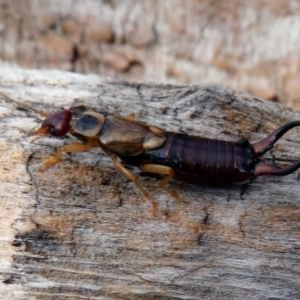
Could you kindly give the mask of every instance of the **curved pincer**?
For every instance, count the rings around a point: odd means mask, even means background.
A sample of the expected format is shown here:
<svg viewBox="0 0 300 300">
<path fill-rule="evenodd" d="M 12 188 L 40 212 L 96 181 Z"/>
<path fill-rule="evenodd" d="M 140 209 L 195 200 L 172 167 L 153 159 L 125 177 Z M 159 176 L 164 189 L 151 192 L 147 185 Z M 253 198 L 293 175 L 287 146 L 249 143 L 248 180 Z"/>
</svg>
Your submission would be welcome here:
<svg viewBox="0 0 300 300">
<path fill-rule="evenodd" d="M 257 162 L 254 169 L 254 176 L 283 176 L 288 175 L 294 172 L 300 168 L 300 160 L 296 161 L 293 165 L 283 168 L 278 168 L 273 162 L 273 164 L 265 162 L 260 162 L 260 157 L 268 151 L 273 148 L 274 144 L 288 131 L 295 127 L 300 126 L 300 121 L 295 121 L 288 123 L 279 128 L 262 140 L 251 145 L 253 146 L 254 156 Z"/>
</svg>

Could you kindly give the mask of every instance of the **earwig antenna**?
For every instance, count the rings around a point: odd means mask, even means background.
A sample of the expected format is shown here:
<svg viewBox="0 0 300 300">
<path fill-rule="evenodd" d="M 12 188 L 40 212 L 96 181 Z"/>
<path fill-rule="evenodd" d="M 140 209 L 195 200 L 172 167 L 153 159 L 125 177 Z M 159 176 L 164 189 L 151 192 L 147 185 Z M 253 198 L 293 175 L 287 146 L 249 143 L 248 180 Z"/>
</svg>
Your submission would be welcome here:
<svg viewBox="0 0 300 300">
<path fill-rule="evenodd" d="M 24 109 L 31 111 L 33 111 L 45 117 L 47 117 L 50 115 L 42 111 L 36 109 L 21 102 L 12 98 L 6 94 L 1 91 L 0 92 L 0 96 L 2 96 L 2 97 L 10 102 L 16 103 L 18 106 Z"/>
</svg>

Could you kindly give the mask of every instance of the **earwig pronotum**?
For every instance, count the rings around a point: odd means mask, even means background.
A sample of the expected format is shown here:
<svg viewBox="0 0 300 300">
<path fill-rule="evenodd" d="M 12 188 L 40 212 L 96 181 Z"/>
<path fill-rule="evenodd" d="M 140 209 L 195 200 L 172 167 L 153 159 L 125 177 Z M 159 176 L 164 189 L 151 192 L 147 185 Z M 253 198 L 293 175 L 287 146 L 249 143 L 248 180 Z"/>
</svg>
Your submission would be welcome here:
<svg viewBox="0 0 300 300">
<path fill-rule="evenodd" d="M 101 113 L 86 109 L 78 118 L 73 118 L 71 110 L 63 110 L 51 115 L 44 120 L 40 128 L 32 133 L 32 135 L 49 135 L 57 137 L 63 136 L 69 133 L 81 141 L 64 146 L 58 150 L 53 158 L 42 165 L 39 170 L 44 170 L 60 160 L 62 152 L 71 152 L 88 151 L 92 148 L 99 147 L 111 158 L 116 168 L 129 179 L 134 182 L 139 189 L 151 202 L 154 212 L 156 208 L 156 202 L 144 188 L 134 174 L 125 167 L 122 163 L 138 167 L 147 172 L 160 174 L 165 177 L 159 182 L 159 186 L 177 200 L 182 200 L 176 193 L 166 186 L 173 178 L 187 183 L 206 184 L 225 184 L 241 182 L 256 176 L 281 176 L 290 174 L 300 168 L 300 160 L 288 167 L 278 168 L 274 162 L 270 163 L 262 161 L 261 156 L 271 149 L 276 142 L 289 130 L 300 125 L 300 120 L 288 123 L 279 128 L 262 140 L 253 144 L 247 141 L 239 142 L 234 142 L 205 138 L 166 131 L 135 120 L 135 116 L 132 114 L 126 117 L 111 115 L 106 116 Z"/>
</svg>

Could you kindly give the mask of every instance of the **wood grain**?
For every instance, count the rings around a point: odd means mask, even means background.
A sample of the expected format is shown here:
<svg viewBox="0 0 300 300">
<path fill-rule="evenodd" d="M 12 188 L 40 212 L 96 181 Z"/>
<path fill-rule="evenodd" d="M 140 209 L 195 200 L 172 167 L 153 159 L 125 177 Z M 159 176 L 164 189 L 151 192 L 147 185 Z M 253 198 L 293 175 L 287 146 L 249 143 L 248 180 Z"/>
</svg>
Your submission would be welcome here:
<svg viewBox="0 0 300 300">
<path fill-rule="evenodd" d="M 244 1 L 230 0 L 225 1 L 199 0 L 181 1 L 139 0 L 121 1 L 69 0 L 60 1 L 56 0 L 0 0 L 0 59 L 23 67 L 40 69 L 51 68 L 87 74 L 95 73 L 103 76 L 130 81 L 149 81 L 159 83 L 181 84 L 218 83 L 236 89 L 246 91 L 263 98 L 282 103 L 300 111 L 300 58 L 299 54 L 300 42 L 300 2 L 296 0 L 260 0 Z"/>
<path fill-rule="evenodd" d="M 172 182 L 169 186 L 186 200 L 186 204 L 177 203 L 158 187 L 158 178 L 147 176 L 137 169 L 133 170 L 158 202 L 159 214 L 155 218 L 151 213 L 151 206 L 134 185 L 117 172 L 109 158 L 97 149 L 87 153 L 65 154 L 60 163 L 40 173 L 37 168 L 55 153 L 57 147 L 71 142 L 72 138 L 59 139 L 43 138 L 31 143 L 27 133 L 39 127 L 42 118 L 34 111 L 23 105 L 48 112 L 53 112 L 62 107 L 85 105 L 96 107 L 106 113 L 124 115 L 134 112 L 137 119 L 165 129 L 229 140 L 247 139 L 257 141 L 286 122 L 300 118 L 300 114 L 276 104 L 264 101 L 253 96 L 215 85 L 199 86 L 182 86 L 139 84 L 112 81 L 95 76 L 87 76 L 57 71 L 24 70 L 1 65 L 0 80 L 0 91 L 19 102 L 12 102 L 0 94 L 0 149 L 1 153 L 0 166 L 0 299 L 299 299 L 300 231 L 299 172 L 282 178 L 256 178 L 250 184 L 216 188 Z M 300 159 L 300 130 L 295 128 L 281 140 L 273 154 L 285 161 Z"/>
</svg>

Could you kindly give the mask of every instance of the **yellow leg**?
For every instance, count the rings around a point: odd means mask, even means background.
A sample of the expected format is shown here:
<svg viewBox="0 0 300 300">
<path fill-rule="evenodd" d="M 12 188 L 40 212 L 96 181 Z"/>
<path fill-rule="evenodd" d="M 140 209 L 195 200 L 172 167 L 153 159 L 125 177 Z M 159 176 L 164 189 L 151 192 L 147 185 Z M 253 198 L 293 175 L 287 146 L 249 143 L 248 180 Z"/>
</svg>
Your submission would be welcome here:
<svg viewBox="0 0 300 300">
<path fill-rule="evenodd" d="M 46 169 L 50 166 L 56 164 L 60 160 L 62 151 L 63 152 L 80 152 L 89 151 L 93 146 L 76 142 L 62 147 L 58 149 L 58 150 L 53 158 L 45 162 L 39 169 L 40 171 L 44 171 Z"/>
<path fill-rule="evenodd" d="M 124 118 L 132 121 L 136 120 L 135 119 L 135 115 L 136 114 L 132 113 L 128 115 Z"/>
<path fill-rule="evenodd" d="M 151 196 L 143 187 L 139 180 L 137 179 L 135 175 L 123 166 L 121 162 L 119 162 L 117 156 L 114 154 L 110 154 L 111 157 L 117 170 L 127 177 L 129 180 L 133 181 L 143 194 L 146 197 L 150 200 L 152 206 L 153 214 L 156 215 L 157 209 L 157 204 L 156 202 Z"/>
<path fill-rule="evenodd" d="M 151 173 L 155 173 L 163 175 L 167 175 L 166 177 L 159 182 L 159 186 L 167 192 L 175 199 L 178 201 L 186 203 L 185 202 L 176 192 L 175 192 L 170 189 L 166 186 L 173 178 L 174 176 L 174 172 L 172 168 L 167 166 L 158 165 L 152 164 L 142 164 L 144 165 L 140 165 L 140 168 L 146 171 Z"/>
</svg>

